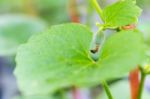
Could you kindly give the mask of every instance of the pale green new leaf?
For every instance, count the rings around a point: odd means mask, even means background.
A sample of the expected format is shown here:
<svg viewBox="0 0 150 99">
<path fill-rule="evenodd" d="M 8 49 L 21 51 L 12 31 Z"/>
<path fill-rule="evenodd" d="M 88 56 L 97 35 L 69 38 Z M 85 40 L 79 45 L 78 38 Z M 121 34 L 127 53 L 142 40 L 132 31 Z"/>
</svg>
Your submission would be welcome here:
<svg viewBox="0 0 150 99">
<path fill-rule="evenodd" d="M 131 0 L 121 0 L 111 5 L 106 7 L 103 12 L 103 16 L 106 28 L 107 27 L 118 27 L 127 25 L 135 23 L 137 23 L 139 15 L 140 15 L 142 10 Z"/>
<path fill-rule="evenodd" d="M 99 61 L 96 62 L 91 59 L 89 55 L 89 47 L 91 43 L 92 37 L 92 33 L 85 26 L 78 24 L 65 24 L 52 27 L 50 30 L 45 33 L 40 34 L 32 37 L 27 44 L 21 46 L 18 51 L 16 60 L 17 62 L 17 66 L 15 72 L 16 77 L 17 77 L 20 88 L 25 95 L 36 94 L 48 94 L 57 90 L 61 88 L 74 86 L 85 87 L 94 86 L 99 84 L 103 80 L 107 80 L 124 76 L 124 74 L 128 73 L 131 69 L 134 69 L 137 65 L 141 63 L 144 54 L 143 49 L 143 40 L 140 33 L 132 31 L 122 31 L 109 38 L 105 43 L 102 49 L 102 52 L 99 58 Z"/>
</svg>

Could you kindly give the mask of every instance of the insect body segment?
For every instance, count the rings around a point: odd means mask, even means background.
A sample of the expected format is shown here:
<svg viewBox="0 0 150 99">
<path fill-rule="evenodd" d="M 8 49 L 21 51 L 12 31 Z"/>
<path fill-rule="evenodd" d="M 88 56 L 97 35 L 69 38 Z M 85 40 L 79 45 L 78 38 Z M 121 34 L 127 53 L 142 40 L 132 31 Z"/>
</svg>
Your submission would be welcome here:
<svg viewBox="0 0 150 99">
<path fill-rule="evenodd" d="M 98 32 L 96 35 L 96 37 L 94 41 L 94 45 L 96 46 L 92 49 L 91 48 L 91 53 L 95 54 L 96 53 L 98 52 L 100 48 L 103 44 L 105 37 L 103 32 Z"/>
<path fill-rule="evenodd" d="M 105 40 L 105 36 L 103 32 L 101 31 L 100 31 L 95 35 L 94 42 L 92 44 L 93 47 L 91 49 L 91 51 L 90 49 L 92 60 L 93 58 L 96 62 L 98 60 L 101 53 L 102 52 L 101 49 L 103 46 Z"/>
</svg>

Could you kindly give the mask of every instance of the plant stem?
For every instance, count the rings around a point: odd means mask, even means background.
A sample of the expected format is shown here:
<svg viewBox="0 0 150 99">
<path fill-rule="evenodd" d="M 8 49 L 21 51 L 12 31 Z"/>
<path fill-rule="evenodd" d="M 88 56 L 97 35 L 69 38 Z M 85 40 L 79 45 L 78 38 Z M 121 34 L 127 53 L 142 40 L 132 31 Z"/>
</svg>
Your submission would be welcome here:
<svg viewBox="0 0 150 99">
<path fill-rule="evenodd" d="M 139 87 L 140 83 L 139 78 L 139 72 L 140 74 L 139 68 L 136 69 L 130 72 L 129 77 L 130 82 L 129 80 L 130 84 L 131 95 L 131 99 L 137 99 L 138 95 Z"/>
<path fill-rule="evenodd" d="M 144 87 L 145 77 L 146 79 L 146 74 L 145 74 L 143 69 L 139 69 L 141 70 L 141 80 L 139 88 L 138 99 L 142 99 L 142 95 Z"/>
<path fill-rule="evenodd" d="M 76 8 L 77 4 L 76 0 L 70 0 L 69 3 L 69 15 L 71 19 L 72 22 L 79 23 L 80 21 L 79 15 L 77 10 L 77 6 Z"/>
<path fill-rule="evenodd" d="M 109 99 L 113 99 L 113 97 L 109 88 L 106 81 L 103 81 L 102 84 L 104 88 Z"/>
<path fill-rule="evenodd" d="M 104 21 L 103 14 L 102 15 L 103 11 L 97 1 L 98 0 L 92 0 L 92 4 L 101 18 L 102 20 L 103 21 Z"/>
</svg>

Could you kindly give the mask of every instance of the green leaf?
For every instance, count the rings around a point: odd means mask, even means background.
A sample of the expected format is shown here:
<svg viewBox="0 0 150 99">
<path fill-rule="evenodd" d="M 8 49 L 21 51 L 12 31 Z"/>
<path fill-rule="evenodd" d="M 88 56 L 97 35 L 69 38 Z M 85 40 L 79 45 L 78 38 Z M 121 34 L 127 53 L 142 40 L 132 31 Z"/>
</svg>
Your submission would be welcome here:
<svg viewBox="0 0 150 99">
<path fill-rule="evenodd" d="M 102 49 L 102 53 L 101 54 L 98 62 L 93 61 L 90 57 L 89 51 L 89 47 L 91 43 L 92 37 L 92 33 L 85 26 L 78 24 L 65 24 L 52 27 L 50 30 L 45 33 L 40 34 L 32 37 L 27 44 L 21 46 L 18 51 L 16 60 L 17 62 L 17 66 L 15 70 L 15 74 L 18 80 L 19 85 L 21 90 L 23 91 L 25 95 L 36 94 L 48 94 L 57 90 L 61 88 L 74 86 L 85 87 L 94 86 L 99 84 L 103 80 L 107 80 L 123 76 L 127 73 L 132 69 L 136 67 L 137 64 L 141 63 L 143 56 L 143 40 L 140 33 L 137 33 L 133 31 L 122 31 L 119 33 L 114 34 L 114 36 L 110 37 L 105 43 Z"/>
<path fill-rule="evenodd" d="M 41 93 L 41 94 L 50 92 L 61 87 L 70 85 L 70 81 L 68 81 L 69 77 L 68 76 L 73 73 L 72 69 L 79 67 L 84 67 L 83 64 L 93 63 L 90 61 L 92 61 L 90 57 L 89 56 L 89 47 L 92 37 L 92 32 L 91 32 L 83 26 L 82 25 L 70 24 L 64 24 L 66 25 L 61 25 L 52 27 L 48 32 L 44 33 L 41 34 L 30 39 L 30 41 L 25 45 L 19 48 L 19 51 L 17 55 L 17 67 L 15 73 L 16 74 L 19 81 L 20 87 L 24 92 L 29 93 Z M 30 83 L 31 86 L 26 86 L 27 83 Z M 26 59 L 21 59 L 24 57 Z M 27 59 L 26 60 L 27 57 L 31 57 Z"/>
<path fill-rule="evenodd" d="M 40 20 L 25 16 L 15 15 L 11 15 L 13 16 L 1 16 L 0 19 L 1 24 L 0 25 L 0 43 L 1 41 L 0 46 L 0 56 L 3 56 L 15 54 L 16 50 L 18 46 L 19 45 L 27 41 L 28 38 L 32 35 L 40 32 L 44 30 L 46 27 L 45 23 L 44 23 L 41 21 Z"/>
<path fill-rule="evenodd" d="M 121 0 L 109 6 L 104 9 L 103 14 L 105 25 L 107 27 L 118 27 L 127 25 L 132 24 L 137 22 L 138 18 L 141 13 L 142 10 L 137 6 L 136 5 L 132 0 Z"/>
</svg>

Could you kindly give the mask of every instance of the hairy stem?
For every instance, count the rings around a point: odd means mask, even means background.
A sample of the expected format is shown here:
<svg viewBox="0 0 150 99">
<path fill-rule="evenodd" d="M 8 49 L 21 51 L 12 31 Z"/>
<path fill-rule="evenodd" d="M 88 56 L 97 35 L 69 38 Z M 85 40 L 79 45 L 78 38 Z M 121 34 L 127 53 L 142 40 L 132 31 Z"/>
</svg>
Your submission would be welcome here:
<svg viewBox="0 0 150 99">
<path fill-rule="evenodd" d="M 109 88 L 106 81 L 103 81 L 102 84 L 104 88 L 109 99 L 113 99 L 113 97 Z"/>
<path fill-rule="evenodd" d="M 139 88 L 138 97 L 138 99 L 142 99 L 142 95 L 144 87 L 145 77 L 146 79 L 146 74 L 145 74 L 143 69 L 141 67 L 140 71 L 141 69 L 141 80 Z"/>
<path fill-rule="evenodd" d="M 103 11 L 97 1 L 98 0 L 92 0 L 92 4 L 101 18 L 102 20 L 103 21 L 104 21 L 103 14 L 102 15 Z"/>
</svg>

